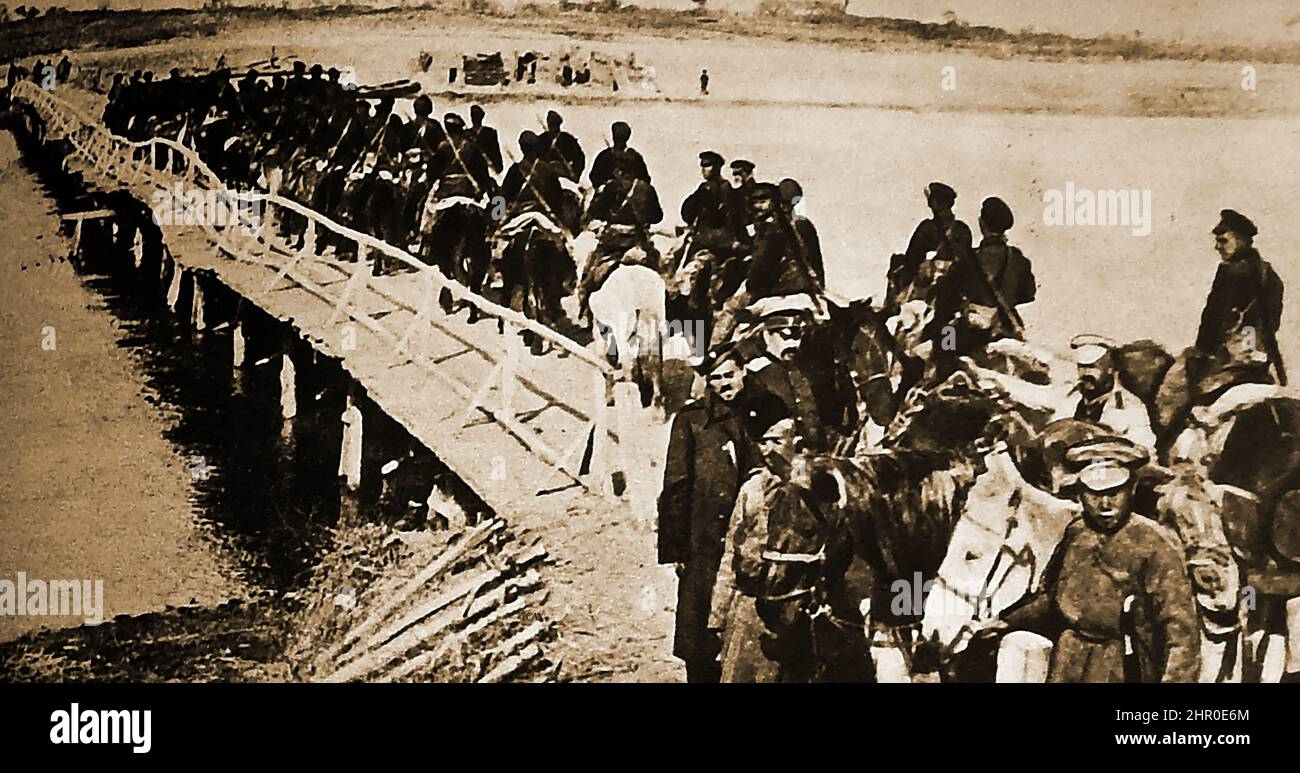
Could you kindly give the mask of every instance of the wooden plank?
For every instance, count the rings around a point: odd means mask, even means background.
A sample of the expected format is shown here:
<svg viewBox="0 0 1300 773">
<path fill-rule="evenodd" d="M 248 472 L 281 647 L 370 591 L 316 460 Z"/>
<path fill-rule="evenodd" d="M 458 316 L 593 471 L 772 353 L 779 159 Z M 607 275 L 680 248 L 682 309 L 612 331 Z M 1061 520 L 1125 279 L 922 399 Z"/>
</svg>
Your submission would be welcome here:
<svg viewBox="0 0 1300 773">
<path fill-rule="evenodd" d="M 326 653 L 326 659 L 333 659 L 344 649 L 382 621 L 389 612 L 412 596 L 417 589 L 436 578 L 470 551 L 504 528 L 504 523 L 496 518 L 474 527 L 464 534 L 464 538 L 448 548 L 433 562 L 416 574 L 400 589 L 373 610 L 361 624 L 349 631 L 337 645 Z"/>
</svg>

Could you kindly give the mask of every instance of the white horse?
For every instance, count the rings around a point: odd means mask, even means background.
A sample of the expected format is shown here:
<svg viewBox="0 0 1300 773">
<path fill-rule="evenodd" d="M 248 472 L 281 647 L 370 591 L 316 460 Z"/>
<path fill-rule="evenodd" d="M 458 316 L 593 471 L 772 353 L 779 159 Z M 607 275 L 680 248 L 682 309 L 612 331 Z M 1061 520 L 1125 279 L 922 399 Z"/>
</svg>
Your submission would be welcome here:
<svg viewBox="0 0 1300 773">
<path fill-rule="evenodd" d="M 948 549 L 926 601 L 921 634 L 923 639 L 938 641 L 942 652 L 955 653 L 964 649 L 979 622 L 995 616 L 1038 586 L 1045 566 L 1062 537 L 1066 526 L 1081 513 L 1077 503 L 1052 496 L 1027 483 L 1005 450 L 985 456 L 986 471 L 975 481 L 949 542 Z M 998 681 L 1044 681 L 1050 642 L 1036 634 L 1014 633 L 1007 636 L 999 656 Z"/>
<path fill-rule="evenodd" d="M 590 294 L 589 305 L 592 317 L 593 345 L 598 353 L 617 363 L 621 379 L 651 386 L 654 403 L 658 405 L 662 394 L 662 351 L 665 322 L 666 286 L 660 274 L 652 268 L 639 265 L 622 265 L 612 271 L 601 285 Z"/>
</svg>

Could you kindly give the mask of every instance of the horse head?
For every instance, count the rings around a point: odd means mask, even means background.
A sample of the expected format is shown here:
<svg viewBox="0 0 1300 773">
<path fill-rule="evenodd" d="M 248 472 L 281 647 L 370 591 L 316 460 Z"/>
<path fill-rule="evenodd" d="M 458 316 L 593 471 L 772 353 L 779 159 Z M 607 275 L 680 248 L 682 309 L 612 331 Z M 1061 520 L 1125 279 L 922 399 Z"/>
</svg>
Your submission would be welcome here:
<svg viewBox="0 0 1300 773">
<path fill-rule="evenodd" d="M 1157 487 L 1159 520 L 1174 529 L 1182 541 L 1193 591 L 1195 595 L 1203 627 L 1209 635 L 1224 635 L 1236 629 L 1239 621 L 1239 602 L 1241 598 L 1241 572 L 1224 528 L 1222 513 L 1224 491 L 1222 487 L 1209 480 L 1203 466 L 1181 461 L 1172 468 L 1173 478 Z"/>
<path fill-rule="evenodd" d="M 964 501 L 926 603 L 922 626 L 922 637 L 938 645 L 940 659 L 946 659 L 965 648 L 973 622 L 995 615 L 1037 587 L 1042 572 L 1069 522 L 1079 515 L 1078 504 L 1040 490 L 1026 481 L 1008 452 L 1001 450 L 988 454 Z"/>
</svg>

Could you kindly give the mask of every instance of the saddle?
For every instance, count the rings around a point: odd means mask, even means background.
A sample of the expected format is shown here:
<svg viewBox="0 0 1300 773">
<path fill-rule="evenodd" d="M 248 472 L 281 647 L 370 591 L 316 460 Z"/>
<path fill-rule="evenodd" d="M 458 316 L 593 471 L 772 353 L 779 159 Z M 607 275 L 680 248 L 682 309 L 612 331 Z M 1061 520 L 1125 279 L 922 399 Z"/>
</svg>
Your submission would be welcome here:
<svg viewBox="0 0 1300 773">
<path fill-rule="evenodd" d="M 523 232 L 529 228 L 539 228 L 557 237 L 563 237 L 565 232 L 561 227 L 543 213 L 533 210 L 528 210 L 517 215 L 503 224 L 499 230 L 500 235 L 507 238 L 512 237 Z"/>
</svg>

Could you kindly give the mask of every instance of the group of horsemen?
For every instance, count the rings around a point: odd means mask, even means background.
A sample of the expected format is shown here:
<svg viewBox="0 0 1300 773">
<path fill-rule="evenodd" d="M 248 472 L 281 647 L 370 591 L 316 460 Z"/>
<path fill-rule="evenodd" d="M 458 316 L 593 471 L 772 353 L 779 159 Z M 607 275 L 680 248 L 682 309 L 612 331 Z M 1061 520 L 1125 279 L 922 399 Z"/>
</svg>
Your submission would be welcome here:
<svg viewBox="0 0 1300 773">
<path fill-rule="evenodd" d="M 823 593 L 830 572 L 849 571 L 820 550 L 828 523 L 808 501 L 798 459 L 807 451 L 846 455 L 870 452 L 911 395 L 965 375 L 995 385 L 1007 376 L 1006 343 L 1025 339 L 1018 307 L 1034 301 L 1037 286 L 1030 261 L 1006 239 L 1015 219 L 1006 202 L 991 196 L 979 208 L 979 242 L 953 212 L 957 192 L 937 181 L 924 190 L 932 215 L 917 226 L 904 252 L 891 260 L 884 301 L 840 307 L 829 298 L 816 227 L 803 215 L 798 182 L 760 183 L 749 160 L 727 162 L 714 151 L 699 153 L 702 182 L 680 207 L 684 227 L 671 254 L 661 256 L 650 235 L 664 215 L 643 156 L 629 145 L 631 128 L 619 121 L 591 166 L 585 195 L 578 190 L 586 155 L 553 110 L 542 132 L 519 135 L 519 155 L 504 172 L 501 144 L 476 104 L 468 124 L 454 112 L 436 120 L 429 97 L 416 96 L 410 121 L 394 113 L 394 96 L 345 86 L 336 71 L 295 63 L 291 73 L 214 73 L 154 80 L 148 72 L 114 77 L 103 119 L 112 131 L 132 139 L 181 135 L 227 185 L 275 188 L 343 224 L 408 249 L 476 293 L 489 294 L 555 328 L 569 323 L 560 298 L 576 293 L 580 331 L 590 295 L 615 267 L 649 265 L 667 279 L 669 313 L 703 321 L 707 355 L 697 360 L 697 394 L 673 418 L 659 509 L 658 559 L 677 568 L 679 583 L 674 649 L 692 681 L 870 680 L 874 674 L 856 595 Z M 1084 516 L 1070 524 L 1035 593 L 981 626 L 977 639 L 1017 628 L 1044 632 L 1052 641 L 1051 681 L 1190 681 L 1197 671 L 1196 609 L 1177 535 L 1133 508 L 1134 492 L 1194 409 L 1241 382 L 1286 383 L 1276 339 L 1282 308 L 1282 281 L 1253 248 L 1254 223 L 1226 209 L 1214 231 L 1221 260 L 1194 346 L 1176 360 L 1155 403 L 1130 394 L 1116 377 L 1116 344 L 1095 335 L 1072 340 L 1080 373 L 1069 404 L 1055 414 L 1100 428 L 1063 449 L 1060 493 L 1077 498 Z M 1129 608 L 1136 603 L 1148 620 L 1140 664 L 1125 656 Z M 583 228 L 597 231 L 597 246 L 580 273 L 568 245 Z M 862 358 L 843 322 L 868 332 L 878 356 Z M 347 246 L 324 235 L 314 247 L 348 260 Z M 283 235 L 305 240 L 302 223 L 278 222 Z"/>
<path fill-rule="evenodd" d="M 866 312 L 867 329 L 876 329 L 892 355 L 871 374 L 854 374 L 861 408 L 853 421 L 843 422 L 819 333 L 819 301 L 799 292 L 751 305 L 760 342 L 756 348 L 724 340 L 700 367 L 708 391 L 685 407 L 674 420 L 660 505 L 659 560 L 677 566 L 679 588 L 674 649 L 692 681 L 867 681 L 883 677 L 873 660 L 877 621 L 862 614 L 872 578 L 854 585 L 854 561 L 841 554 L 845 524 L 819 503 L 806 468 L 806 453 L 870 454 L 883 452 L 881 426 L 956 381 L 1014 396 L 1025 409 L 1045 411 L 1047 426 L 1030 439 L 1052 463 L 1050 490 L 1080 506 L 1028 596 L 995 614 L 978 614 L 965 625 L 967 653 L 997 653 L 997 644 L 1014 631 L 1031 632 L 1052 642 L 1043 676 L 1051 682 L 1182 682 L 1204 680 L 1197 594 L 1176 519 L 1157 512 L 1151 487 L 1168 483 L 1177 438 L 1197 413 L 1237 386 L 1287 384 L 1275 337 L 1282 312 L 1283 282 L 1252 246 L 1255 224 L 1234 210 L 1224 210 L 1213 232 L 1221 262 L 1202 314 L 1195 345 L 1174 358 L 1148 341 L 1126 346 L 1090 333 L 1071 339 L 1078 375 L 1066 399 L 1043 399 L 1045 374 L 1012 355 L 1023 351 L 1024 325 L 1016 308 L 1034 300 L 1036 285 L 1030 261 L 1006 239 L 1015 218 L 997 197 L 984 200 L 979 215 L 980 242 L 952 212 L 956 192 L 937 181 L 925 189 L 932 216 L 918 225 L 905 251 L 890 262 L 886 300 Z M 1153 367 L 1154 350 L 1165 357 L 1158 388 L 1139 396 L 1126 387 L 1124 377 Z M 1284 680 L 1300 679 L 1297 644 L 1288 640 Z M 906 644 L 915 665 L 923 648 Z M 830 499 L 849 495 L 843 482 Z"/>
</svg>

